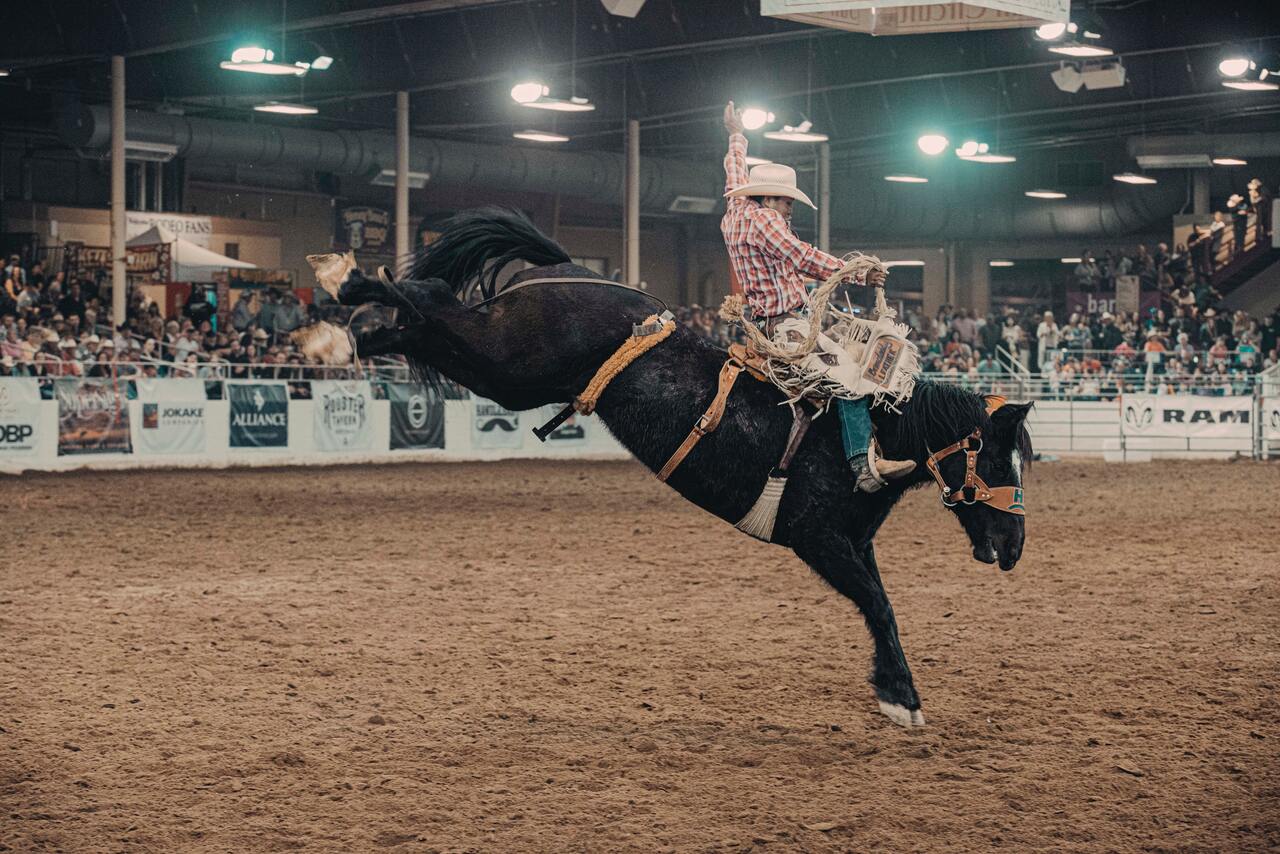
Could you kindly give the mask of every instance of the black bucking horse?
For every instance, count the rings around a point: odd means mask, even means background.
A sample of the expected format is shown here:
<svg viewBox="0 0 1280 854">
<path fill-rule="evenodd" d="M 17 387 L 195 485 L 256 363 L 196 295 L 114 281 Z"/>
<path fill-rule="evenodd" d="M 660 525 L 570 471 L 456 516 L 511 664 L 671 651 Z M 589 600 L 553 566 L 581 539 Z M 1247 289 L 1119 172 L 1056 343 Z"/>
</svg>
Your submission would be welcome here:
<svg viewBox="0 0 1280 854">
<path fill-rule="evenodd" d="M 336 256 L 312 256 L 322 283 L 337 288 L 340 302 L 354 306 L 370 303 L 399 307 L 397 323 L 359 336 L 360 355 L 402 354 L 423 371 L 434 370 L 508 409 L 523 410 L 572 400 L 640 322 L 655 312 L 655 300 L 634 289 L 573 280 L 595 278 L 519 213 L 485 208 L 456 216 L 432 245 L 419 252 L 405 281 L 370 277 L 347 264 L 326 284 L 322 268 Z M 859 492 L 844 458 L 837 418 L 817 418 L 793 461 L 771 541 L 786 546 L 860 609 L 876 646 L 870 680 L 884 713 L 903 726 L 923 725 L 920 700 L 899 640 L 895 617 L 878 570 L 872 541 L 904 490 L 930 481 L 925 462 L 930 455 L 968 437 L 977 454 L 953 453 L 937 462 L 941 481 L 958 489 L 966 480 L 966 457 L 985 484 L 1020 487 L 1023 464 L 1032 458 L 1024 422 L 1029 405 L 1006 404 L 989 414 L 985 398 L 956 387 L 921 380 L 899 414 L 872 408 L 876 435 L 885 456 L 919 463 L 914 475 L 872 494 Z M 727 352 L 679 325 L 669 337 L 621 372 L 600 396 L 595 412 L 633 456 L 656 472 L 711 402 Z M 702 440 L 667 481 L 687 499 L 732 524 L 752 507 L 787 441 L 793 418 L 779 391 L 767 383 L 743 380 L 734 387 L 718 430 Z M 1010 570 L 1020 558 L 1024 539 L 1024 518 L 980 502 L 947 504 L 969 536 L 975 559 Z M 506 264 L 521 260 L 534 264 L 498 288 L 497 275 Z M 469 307 L 457 296 L 477 286 L 488 301 Z M 554 281 L 513 289 L 513 285 L 535 278 Z"/>
</svg>

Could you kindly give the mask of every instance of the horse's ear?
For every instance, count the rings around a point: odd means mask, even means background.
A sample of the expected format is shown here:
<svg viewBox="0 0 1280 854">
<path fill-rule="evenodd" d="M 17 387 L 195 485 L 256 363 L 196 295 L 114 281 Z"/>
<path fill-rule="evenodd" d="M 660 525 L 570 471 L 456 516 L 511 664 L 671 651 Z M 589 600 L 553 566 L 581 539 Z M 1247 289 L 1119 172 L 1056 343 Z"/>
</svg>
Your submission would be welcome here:
<svg viewBox="0 0 1280 854">
<path fill-rule="evenodd" d="M 1025 420 L 1034 403 L 1012 404 L 1006 403 L 994 411 L 991 416 L 992 421 L 997 433 L 1007 436 L 1015 436 L 1019 427 Z"/>
</svg>

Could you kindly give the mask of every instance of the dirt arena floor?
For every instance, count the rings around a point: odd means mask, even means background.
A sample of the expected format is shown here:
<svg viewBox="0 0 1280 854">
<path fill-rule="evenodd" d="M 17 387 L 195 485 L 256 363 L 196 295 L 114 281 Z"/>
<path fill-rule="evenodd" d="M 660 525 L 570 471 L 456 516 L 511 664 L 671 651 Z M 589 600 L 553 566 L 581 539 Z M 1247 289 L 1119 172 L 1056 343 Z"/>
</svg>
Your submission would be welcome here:
<svg viewBox="0 0 1280 854">
<path fill-rule="evenodd" d="M 963 533 L 929 491 L 912 495 L 888 522 L 877 547 L 929 725 L 907 732 L 880 716 L 865 680 L 870 646 L 857 612 L 784 549 L 757 544 L 678 498 L 635 464 L 518 463 L 241 471 L 46 475 L 1 479 L 3 580 L 0 608 L 0 844 L 5 851 L 973 851 L 1260 851 L 1280 845 L 1280 534 L 1280 468 L 1262 463 L 1040 464 L 1028 479 L 1029 543 L 1021 564 L 1009 575 L 971 561 Z"/>
</svg>

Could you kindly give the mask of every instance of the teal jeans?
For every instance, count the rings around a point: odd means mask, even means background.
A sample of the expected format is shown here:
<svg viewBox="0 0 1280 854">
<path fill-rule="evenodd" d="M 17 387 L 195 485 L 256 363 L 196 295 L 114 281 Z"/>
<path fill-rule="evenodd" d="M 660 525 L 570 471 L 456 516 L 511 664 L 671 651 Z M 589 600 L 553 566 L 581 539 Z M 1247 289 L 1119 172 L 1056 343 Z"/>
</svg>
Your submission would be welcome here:
<svg viewBox="0 0 1280 854">
<path fill-rule="evenodd" d="M 871 439 L 872 424 L 869 412 L 869 404 L 865 398 L 850 400 L 837 397 L 836 404 L 846 458 L 851 459 L 858 456 L 867 454 Z"/>
</svg>

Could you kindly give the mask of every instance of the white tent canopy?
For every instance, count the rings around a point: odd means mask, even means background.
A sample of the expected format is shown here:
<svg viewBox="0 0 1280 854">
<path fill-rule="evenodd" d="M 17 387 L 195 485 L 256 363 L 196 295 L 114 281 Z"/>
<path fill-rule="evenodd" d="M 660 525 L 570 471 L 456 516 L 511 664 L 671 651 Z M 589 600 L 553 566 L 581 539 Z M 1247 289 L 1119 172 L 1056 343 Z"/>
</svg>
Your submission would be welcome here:
<svg viewBox="0 0 1280 854">
<path fill-rule="evenodd" d="M 199 246 L 175 234 L 163 226 L 157 225 L 128 240 L 125 246 L 132 247 L 166 244 L 171 245 L 174 280 L 184 282 L 212 282 L 214 273 L 228 268 L 241 269 L 256 269 L 256 265 L 237 259 L 233 259 Z"/>
</svg>

